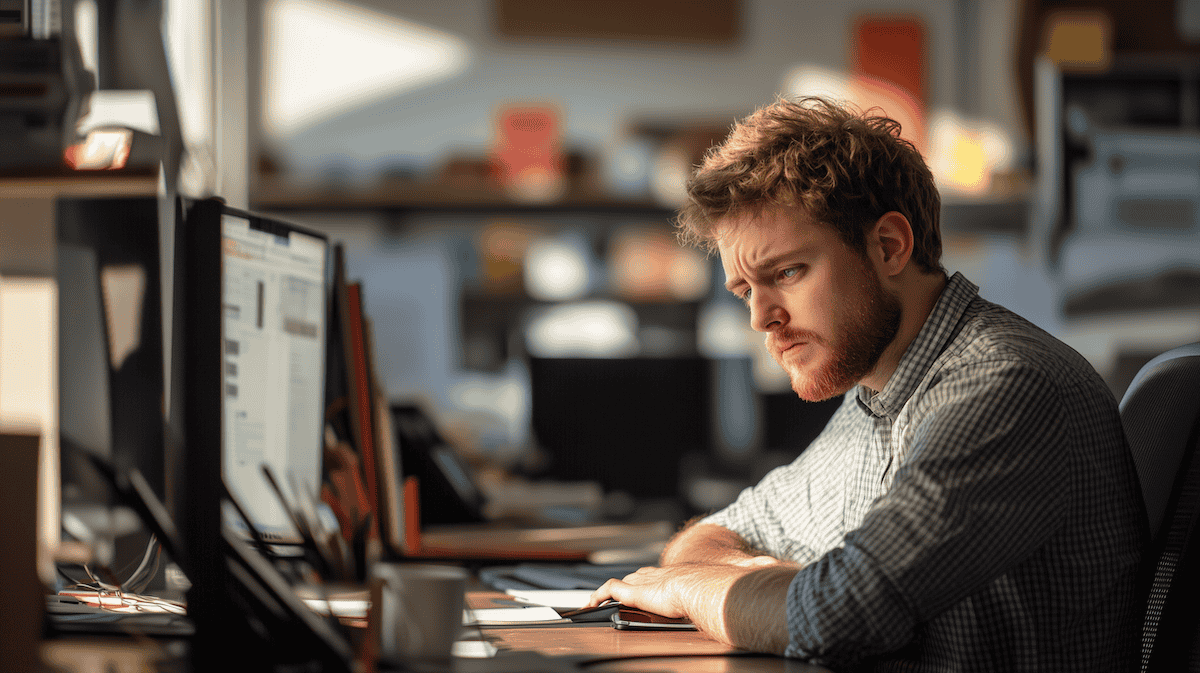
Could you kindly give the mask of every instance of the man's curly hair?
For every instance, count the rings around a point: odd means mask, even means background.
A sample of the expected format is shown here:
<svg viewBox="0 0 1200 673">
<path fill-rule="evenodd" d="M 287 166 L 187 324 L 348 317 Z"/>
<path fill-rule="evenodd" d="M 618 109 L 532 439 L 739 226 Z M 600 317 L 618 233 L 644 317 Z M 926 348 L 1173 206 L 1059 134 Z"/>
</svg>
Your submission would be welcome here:
<svg viewBox="0 0 1200 673">
<path fill-rule="evenodd" d="M 824 98 L 808 97 L 797 100 L 782 99 L 752 114 L 734 126 L 724 143 L 710 150 L 687 184 L 688 202 L 679 213 L 676 224 L 680 241 L 715 250 L 715 225 L 726 217 L 753 216 L 776 206 L 800 208 L 816 221 L 831 226 L 852 249 L 865 252 L 865 230 L 887 212 L 896 211 L 906 216 L 914 231 L 913 261 L 926 272 L 942 272 L 941 258 L 942 248 L 939 224 L 940 198 L 931 173 L 917 149 L 910 142 L 899 137 L 900 124 L 887 117 L 858 112 Z"/>
</svg>

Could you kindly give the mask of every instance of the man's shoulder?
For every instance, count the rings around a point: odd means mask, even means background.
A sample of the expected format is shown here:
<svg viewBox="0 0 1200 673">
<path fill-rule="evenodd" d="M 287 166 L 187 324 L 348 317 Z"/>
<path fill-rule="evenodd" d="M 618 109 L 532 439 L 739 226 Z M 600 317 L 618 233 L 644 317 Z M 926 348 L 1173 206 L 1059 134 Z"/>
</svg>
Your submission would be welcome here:
<svg viewBox="0 0 1200 673">
<path fill-rule="evenodd" d="M 1069 345 L 1011 310 L 977 296 L 963 314 L 958 331 L 938 360 L 937 369 L 953 369 L 976 366 L 999 367 L 1014 367 L 1041 372 L 1050 380 L 1075 385 L 1086 382 L 1090 386 L 1103 386 L 1103 381 L 1090 362 Z"/>
</svg>

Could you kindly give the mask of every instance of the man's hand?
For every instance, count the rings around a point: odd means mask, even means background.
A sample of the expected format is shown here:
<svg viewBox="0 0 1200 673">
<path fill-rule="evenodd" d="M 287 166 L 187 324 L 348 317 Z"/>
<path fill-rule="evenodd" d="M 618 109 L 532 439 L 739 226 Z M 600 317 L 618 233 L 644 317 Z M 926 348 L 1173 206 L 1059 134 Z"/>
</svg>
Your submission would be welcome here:
<svg viewBox="0 0 1200 673">
<path fill-rule="evenodd" d="M 754 561 L 752 565 L 684 563 L 663 567 L 642 568 L 620 580 L 610 580 L 592 594 L 588 606 L 594 606 L 612 598 L 624 604 L 673 618 L 688 618 L 701 630 L 720 641 L 745 649 L 782 654 L 788 642 L 786 611 L 787 589 L 799 566 L 783 563 L 769 557 L 754 557 L 768 560 Z"/>
<path fill-rule="evenodd" d="M 592 594 L 588 606 L 594 606 L 610 599 L 668 617 L 690 617 L 684 596 L 693 593 L 696 586 L 716 580 L 715 573 L 722 566 L 702 566 L 698 564 L 680 564 L 666 567 L 644 567 L 620 580 L 610 579 Z"/>
</svg>

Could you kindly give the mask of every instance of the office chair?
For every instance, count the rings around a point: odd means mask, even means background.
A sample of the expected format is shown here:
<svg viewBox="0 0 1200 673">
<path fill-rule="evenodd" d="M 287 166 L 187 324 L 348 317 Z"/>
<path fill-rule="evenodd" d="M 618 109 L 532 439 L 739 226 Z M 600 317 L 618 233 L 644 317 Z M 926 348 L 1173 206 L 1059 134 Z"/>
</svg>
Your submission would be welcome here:
<svg viewBox="0 0 1200 673">
<path fill-rule="evenodd" d="M 1142 631 L 1141 673 L 1164 671 L 1200 671 L 1200 611 L 1196 607 L 1200 594 L 1200 573 L 1193 572 L 1200 564 L 1200 535 L 1193 535 L 1200 521 L 1200 458 L 1195 451 L 1200 440 L 1200 342 L 1169 350 L 1147 363 L 1138 373 L 1120 403 L 1121 416 L 1139 476 L 1150 522 L 1151 542 L 1142 568 L 1148 597 Z"/>
</svg>

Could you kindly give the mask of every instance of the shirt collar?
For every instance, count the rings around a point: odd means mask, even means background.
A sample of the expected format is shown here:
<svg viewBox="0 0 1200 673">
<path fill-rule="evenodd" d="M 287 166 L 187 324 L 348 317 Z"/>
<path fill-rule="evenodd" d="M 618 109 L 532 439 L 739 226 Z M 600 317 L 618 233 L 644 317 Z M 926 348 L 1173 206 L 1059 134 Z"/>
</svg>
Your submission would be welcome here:
<svg viewBox="0 0 1200 673">
<path fill-rule="evenodd" d="M 956 272 L 949 280 L 919 333 L 909 345 L 883 390 L 876 394 L 861 384 L 856 388 L 860 408 L 875 416 L 884 416 L 894 419 L 937 358 L 945 349 L 954 335 L 956 326 L 969 305 L 978 296 L 978 287 L 965 278 L 960 272 Z"/>
</svg>

